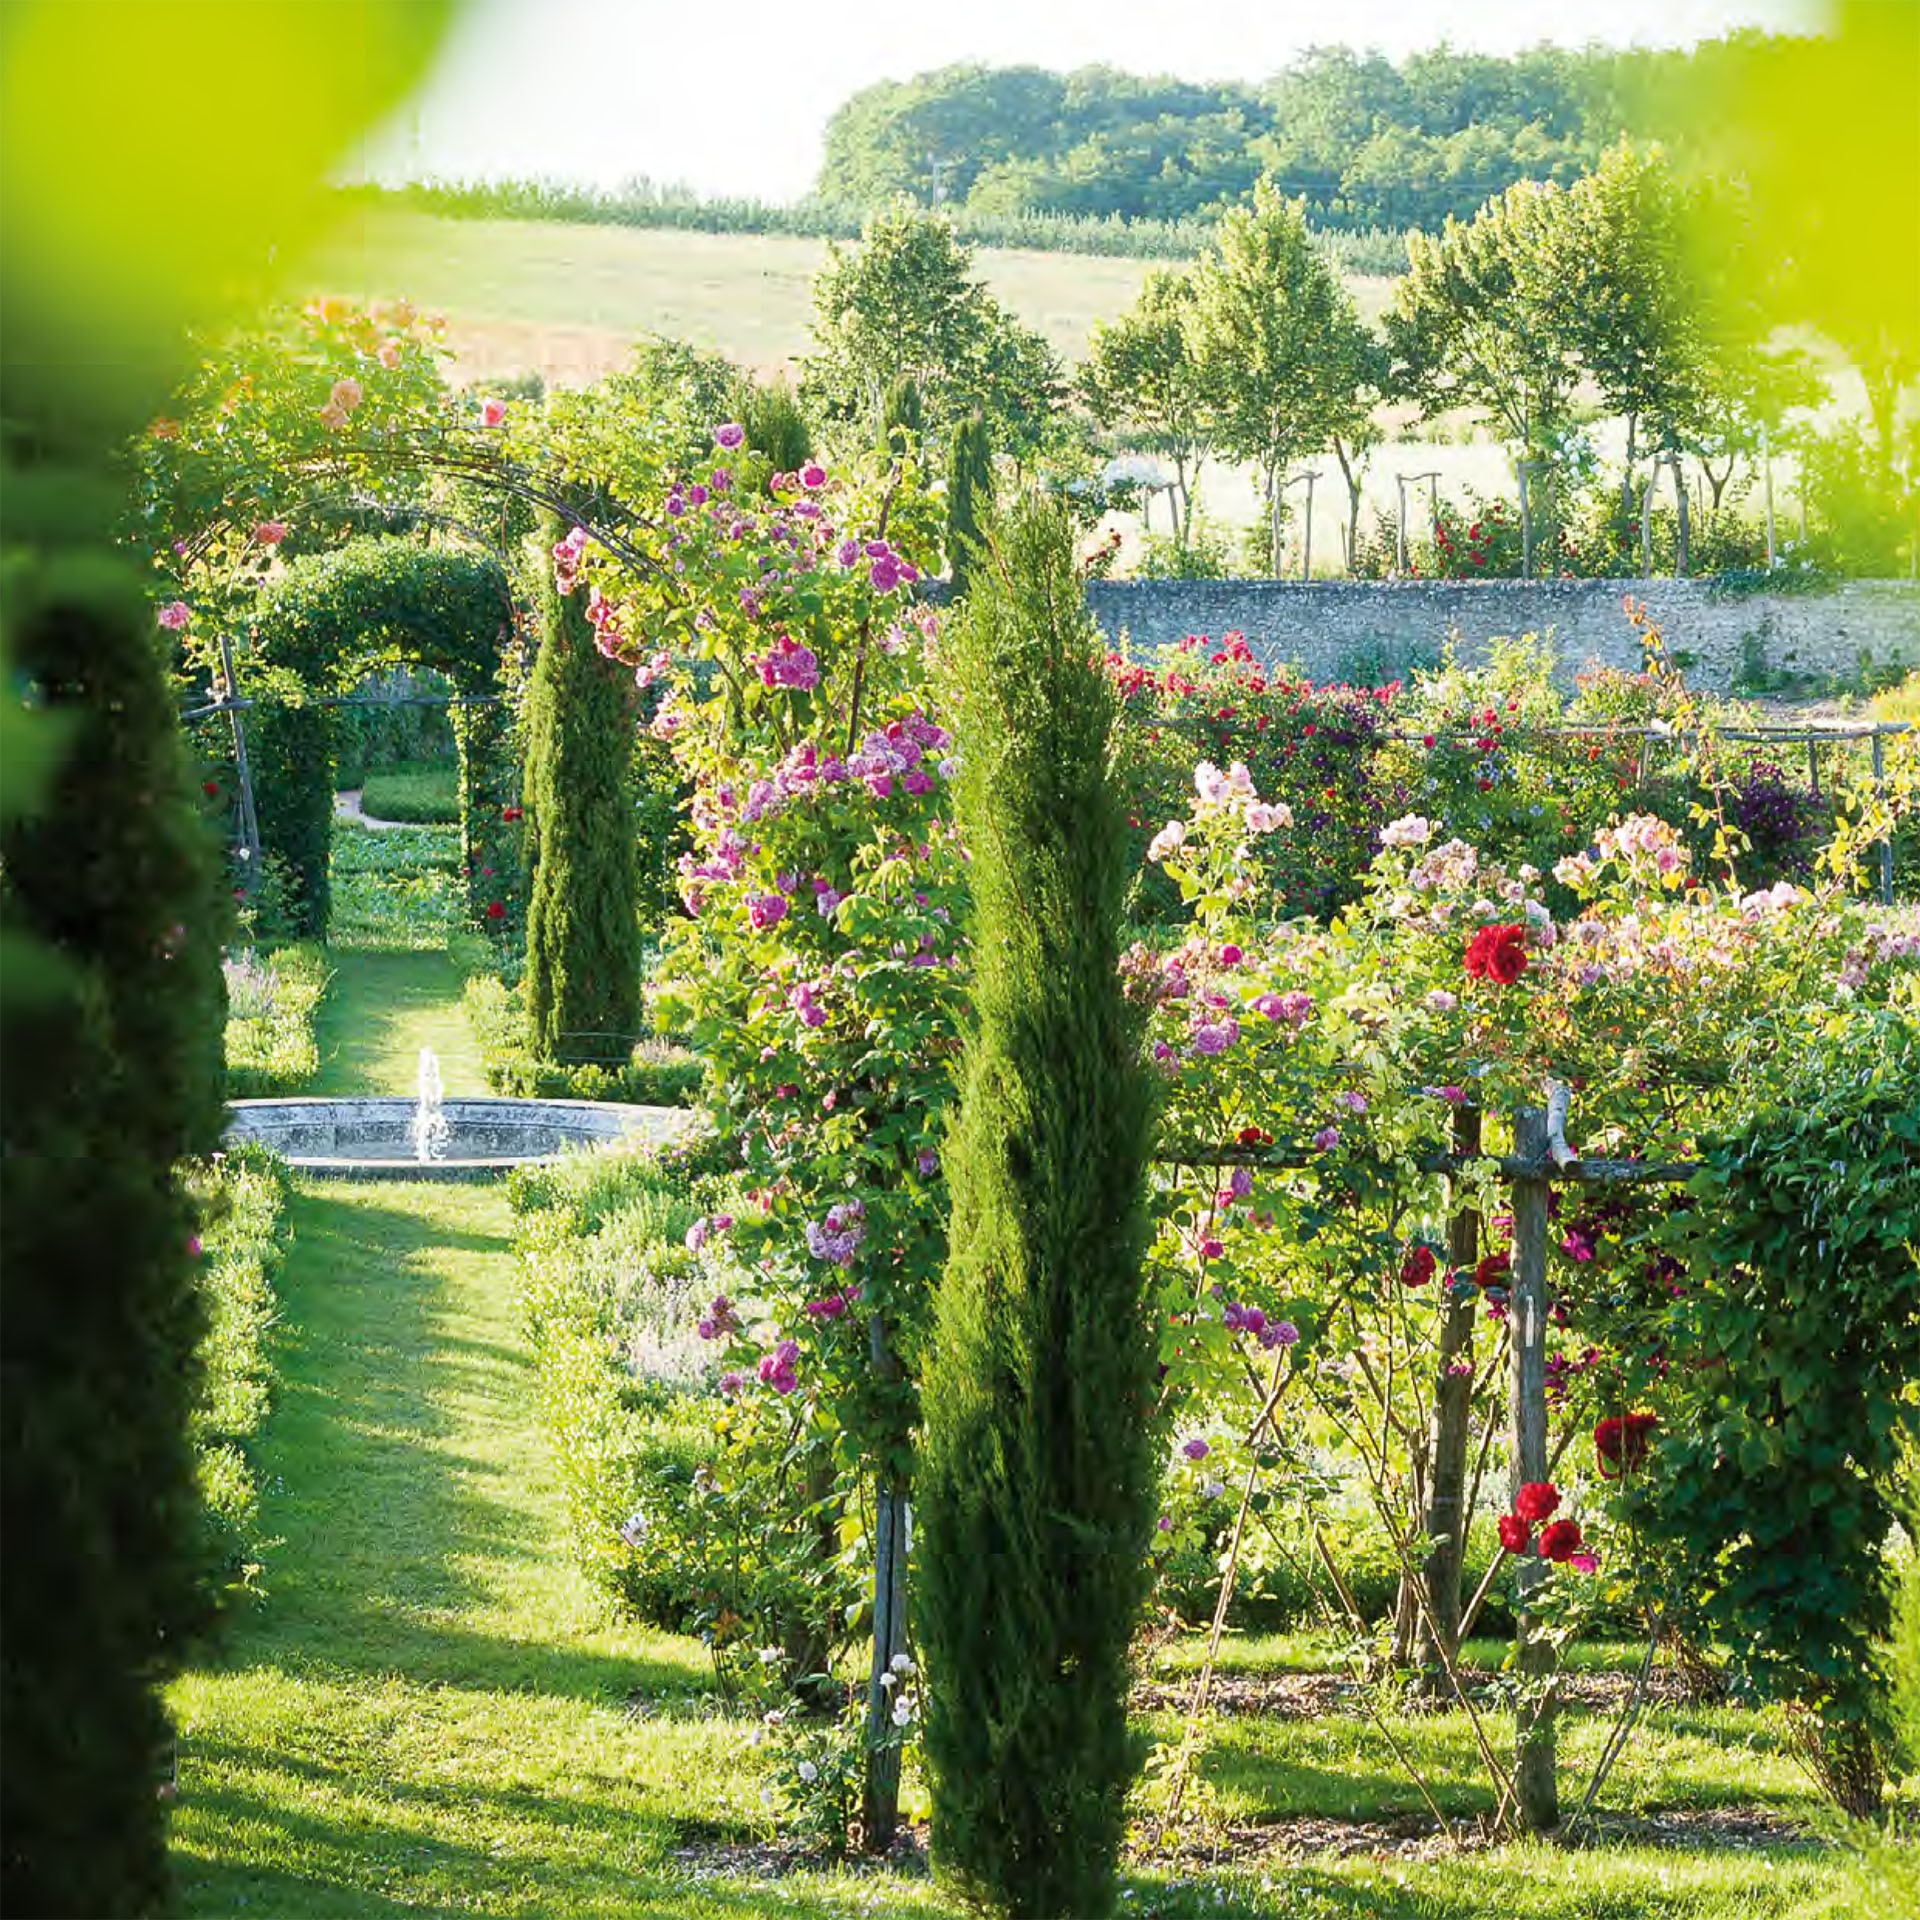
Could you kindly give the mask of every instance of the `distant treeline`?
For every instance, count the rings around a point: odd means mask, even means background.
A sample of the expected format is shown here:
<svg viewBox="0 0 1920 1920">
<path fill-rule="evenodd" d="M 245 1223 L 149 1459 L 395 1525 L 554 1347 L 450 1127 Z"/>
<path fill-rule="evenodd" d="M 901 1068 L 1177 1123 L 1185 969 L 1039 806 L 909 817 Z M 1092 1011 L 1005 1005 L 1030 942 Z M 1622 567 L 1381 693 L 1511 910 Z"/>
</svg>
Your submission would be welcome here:
<svg viewBox="0 0 1920 1920">
<path fill-rule="evenodd" d="M 341 190 L 349 197 L 455 218 L 524 220 L 848 240 L 859 238 L 866 213 L 860 206 L 812 199 L 786 206 L 750 199 L 700 198 L 685 191 L 640 180 L 611 191 L 551 181 L 510 179 L 467 182 L 428 181 L 395 186 L 359 185 Z M 947 211 L 961 240 L 975 246 L 1135 258 L 1191 259 L 1212 235 L 1213 219 L 1144 220 L 1051 213 L 986 214 L 951 206 Z M 1333 264 L 1349 274 L 1398 275 L 1406 268 L 1405 236 L 1398 231 L 1323 231 L 1316 238 Z"/>
<path fill-rule="evenodd" d="M 951 210 L 959 223 L 1060 217 L 1182 232 L 1246 197 L 1259 177 L 1270 174 L 1285 195 L 1303 198 L 1313 227 L 1364 234 L 1439 229 L 1449 216 L 1466 220 L 1488 199 L 1523 177 L 1571 183 L 1623 132 L 1680 143 L 1712 118 L 1713 91 L 1734 50 L 1766 37 L 1750 33 L 1680 51 L 1537 48 L 1504 58 L 1438 49 L 1399 61 L 1338 48 L 1313 51 L 1263 85 L 1201 84 L 1090 67 L 1064 75 L 1032 67 L 954 66 L 854 93 L 828 122 L 818 200 L 868 210 L 900 195 Z"/>
</svg>

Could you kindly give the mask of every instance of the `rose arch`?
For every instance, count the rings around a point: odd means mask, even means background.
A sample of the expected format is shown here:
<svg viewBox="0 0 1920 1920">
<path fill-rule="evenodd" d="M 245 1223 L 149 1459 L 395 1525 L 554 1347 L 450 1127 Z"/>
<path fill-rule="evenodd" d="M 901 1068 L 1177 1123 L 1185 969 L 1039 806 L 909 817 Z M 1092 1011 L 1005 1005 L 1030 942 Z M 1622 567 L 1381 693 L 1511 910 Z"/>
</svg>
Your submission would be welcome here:
<svg viewBox="0 0 1920 1920">
<path fill-rule="evenodd" d="M 505 650 L 514 634 L 515 607 L 506 571 L 489 553 L 428 545 L 407 537 L 360 537 L 329 551 L 297 559 L 260 596 L 251 619 L 254 659 L 293 683 L 286 698 L 262 702 L 250 730 L 262 776 L 257 795 L 263 845 L 284 863 L 297 890 L 296 921 L 303 936 L 324 937 L 331 903 L 328 872 L 338 700 L 370 671 L 396 665 L 444 673 L 457 690 L 452 720 L 459 754 L 461 848 L 471 911 L 483 910 L 484 872 L 510 858 L 501 816 L 512 789 L 513 767 L 505 750 L 511 715 L 492 699 Z"/>
</svg>

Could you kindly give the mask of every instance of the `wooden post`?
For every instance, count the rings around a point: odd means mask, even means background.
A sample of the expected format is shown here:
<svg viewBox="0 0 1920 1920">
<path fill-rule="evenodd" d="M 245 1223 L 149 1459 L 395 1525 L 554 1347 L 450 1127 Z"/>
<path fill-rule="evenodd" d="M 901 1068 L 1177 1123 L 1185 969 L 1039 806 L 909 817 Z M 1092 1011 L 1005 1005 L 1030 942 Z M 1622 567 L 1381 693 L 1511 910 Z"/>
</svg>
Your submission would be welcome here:
<svg viewBox="0 0 1920 1920">
<path fill-rule="evenodd" d="M 1430 1545 L 1422 1576 L 1427 1598 L 1427 1617 L 1423 1622 L 1423 1660 L 1436 1664 L 1457 1654 L 1461 1611 L 1461 1574 L 1467 1529 L 1466 1484 L 1471 1434 L 1472 1336 L 1481 1302 L 1476 1288 L 1460 1299 L 1450 1299 L 1442 1317 L 1429 1436 L 1430 1472 L 1425 1520 Z M 1479 1259 L 1480 1214 L 1472 1208 L 1456 1207 L 1449 1220 L 1447 1257 L 1449 1273 L 1470 1272 Z M 1476 1155 L 1481 1148 L 1481 1116 L 1477 1109 L 1464 1106 L 1454 1109 L 1451 1146 L 1457 1155 Z M 1464 1355 L 1465 1372 L 1455 1372 Z"/>
<path fill-rule="evenodd" d="M 1878 854 L 1880 899 L 1883 905 L 1891 906 L 1893 901 L 1893 848 L 1891 834 L 1880 840 Z M 1871 762 L 1876 795 L 1883 794 L 1885 779 L 1885 765 L 1883 735 L 1877 726 L 1871 737 Z"/>
<path fill-rule="evenodd" d="M 893 1704 L 903 1688 L 882 1684 L 895 1658 L 906 1650 L 908 1520 L 906 1487 L 894 1470 L 884 1464 L 876 1476 L 873 1612 L 873 1646 L 865 1724 L 866 1747 L 862 1805 L 862 1843 L 866 1852 L 879 1855 L 891 1849 L 897 1833 L 901 1751 L 892 1719 Z M 885 1381 L 899 1378 L 900 1368 L 878 1313 L 869 1322 L 870 1355 L 877 1376 Z"/>
<path fill-rule="evenodd" d="M 263 856 L 243 726 L 228 637 L 223 632 L 218 641 L 224 690 L 221 698 L 228 705 L 234 740 L 237 785 L 239 790 L 241 832 L 246 853 L 243 889 L 251 897 L 260 883 Z"/>
<path fill-rule="evenodd" d="M 1514 1495 L 1525 1483 L 1546 1481 L 1549 1469 L 1545 1366 L 1547 1222 L 1550 1182 L 1543 1174 L 1550 1147 L 1546 1110 L 1527 1106 L 1515 1114 L 1515 1155 L 1520 1161 L 1540 1164 L 1543 1173 L 1517 1176 L 1512 1183 L 1513 1243 L 1512 1256 L 1510 1405 L 1512 1429 Z M 1547 1563 L 1532 1555 L 1518 1559 L 1516 1579 L 1516 1663 L 1523 1681 L 1537 1683 L 1538 1698 L 1523 1698 L 1517 1712 L 1516 1794 L 1524 1827 L 1536 1833 L 1558 1826 L 1553 1703 L 1545 1684 L 1555 1662 L 1551 1645 L 1536 1637 L 1531 1598 L 1548 1576 Z"/>
</svg>

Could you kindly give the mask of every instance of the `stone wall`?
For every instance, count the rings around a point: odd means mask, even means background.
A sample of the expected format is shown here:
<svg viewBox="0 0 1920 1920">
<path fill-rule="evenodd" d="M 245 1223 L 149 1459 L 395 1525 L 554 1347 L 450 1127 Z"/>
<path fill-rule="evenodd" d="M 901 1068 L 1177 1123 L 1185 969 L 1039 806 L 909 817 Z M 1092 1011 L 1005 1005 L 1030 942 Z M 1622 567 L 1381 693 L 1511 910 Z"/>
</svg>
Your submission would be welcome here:
<svg viewBox="0 0 1920 1920">
<path fill-rule="evenodd" d="M 1703 580 L 1380 582 L 1239 581 L 1091 582 L 1086 595 L 1095 617 L 1112 640 L 1125 630 L 1136 653 L 1193 634 L 1243 633 L 1258 656 L 1273 664 L 1293 664 L 1315 681 L 1350 678 L 1373 682 L 1437 660 L 1449 633 L 1457 629 L 1465 658 L 1481 655 L 1490 637 L 1551 632 L 1560 674 L 1569 678 L 1589 661 L 1631 669 L 1641 664 L 1638 642 L 1621 609 L 1626 594 L 1646 603 L 1671 652 L 1701 689 L 1721 691 L 1756 672 L 1803 677 L 1813 685 L 1891 666 L 1920 667 L 1920 584 L 1895 581 L 1851 582 L 1813 593 L 1760 593 L 1730 590 Z"/>
</svg>

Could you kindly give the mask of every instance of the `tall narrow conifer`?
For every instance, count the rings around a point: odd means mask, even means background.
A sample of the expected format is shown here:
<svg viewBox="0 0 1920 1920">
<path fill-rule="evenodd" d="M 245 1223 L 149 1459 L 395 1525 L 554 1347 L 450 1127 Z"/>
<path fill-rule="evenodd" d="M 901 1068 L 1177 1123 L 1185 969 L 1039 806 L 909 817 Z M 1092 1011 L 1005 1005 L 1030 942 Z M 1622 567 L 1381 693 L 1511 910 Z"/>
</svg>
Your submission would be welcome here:
<svg viewBox="0 0 1920 1920">
<path fill-rule="evenodd" d="M 935 1866 L 970 1898 L 1017 1920 L 1091 1920 L 1110 1909 L 1130 1764 L 1125 1719 L 1128 1641 L 1143 1594 L 1153 1483 L 1147 1424 L 1156 1352 L 1143 1302 L 1144 1190 L 1154 1099 L 1117 969 L 1122 902 L 1128 878 L 1126 811 L 1108 773 L 1114 700 L 1075 566 L 1069 522 L 1054 504 L 1019 501 L 982 547 L 969 598 L 946 629 L 962 758 L 960 813 L 972 857 L 975 916 L 974 1017 L 947 1166 L 952 1186 L 951 1248 L 923 1382 L 925 1442 L 917 1475 L 919 1627 L 926 1665 Z"/>
<path fill-rule="evenodd" d="M 964 595 L 983 523 L 992 506 L 993 478 L 991 435 L 983 415 L 976 411 L 958 424 L 954 431 L 948 474 L 948 526 L 946 546 L 954 599 Z"/>
<path fill-rule="evenodd" d="M 0 1451 L 6 1566 L 0 1601 L 0 1712 L 7 1752 L 0 1778 L 0 1910 L 25 1916 L 145 1916 L 166 1908 L 165 1772 L 168 1719 L 161 1695 L 201 1618 L 198 1551 L 202 1514 L 188 1434 L 201 1326 L 193 1210 L 179 1163 L 217 1147 L 222 1127 L 222 913 L 216 850 L 199 815 L 146 583 L 108 545 L 114 490 L 74 464 L 7 463 L 10 522 L 0 581 L 8 651 L 9 752 L 45 734 L 44 787 L 30 808 L 15 805 L 39 755 L 10 766 L 0 821 L 0 1046 L 7 1091 L 0 1117 Z"/>
<path fill-rule="evenodd" d="M 542 555 L 543 639 L 526 697 L 524 795 L 529 871 L 526 998 L 532 1041 L 541 1058 L 616 1063 L 630 1050 L 640 1030 L 642 960 L 637 895 L 636 831 L 630 786 L 635 724 L 630 674 L 600 654 L 585 611 L 586 587 L 562 595 L 555 591 Z M 557 523 L 548 520 L 543 546 L 550 548 L 560 538 Z"/>
</svg>

